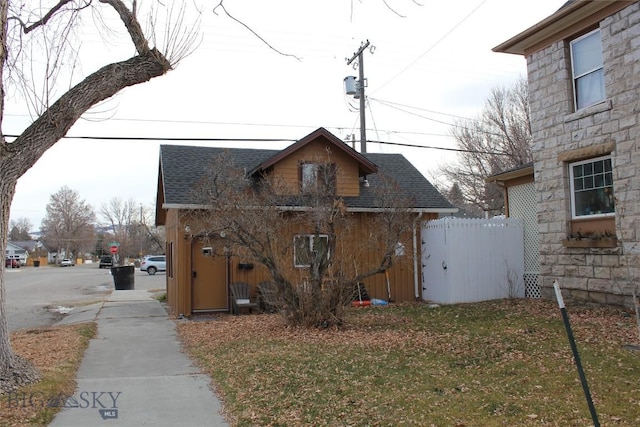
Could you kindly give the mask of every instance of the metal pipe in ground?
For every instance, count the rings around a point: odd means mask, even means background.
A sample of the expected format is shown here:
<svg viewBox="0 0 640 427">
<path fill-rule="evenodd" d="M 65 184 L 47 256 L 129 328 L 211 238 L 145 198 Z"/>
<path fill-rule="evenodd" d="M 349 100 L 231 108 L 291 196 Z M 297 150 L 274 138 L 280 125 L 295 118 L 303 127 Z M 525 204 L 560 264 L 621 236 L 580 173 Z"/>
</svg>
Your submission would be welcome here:
<svg viewBox="0 0 640 427">
<path fill-rule="evenodd" d="M 558 282 L 556 279 L 553 284 L 558 304 L 560 308 L 568 338 L 573 354 L 582 386 L 584 392 L 594 425 L 594 427 L 600 427 L 599 420 L 592 399 L 585 374 L 581 362 L 568 316 Z"/>
</svg>

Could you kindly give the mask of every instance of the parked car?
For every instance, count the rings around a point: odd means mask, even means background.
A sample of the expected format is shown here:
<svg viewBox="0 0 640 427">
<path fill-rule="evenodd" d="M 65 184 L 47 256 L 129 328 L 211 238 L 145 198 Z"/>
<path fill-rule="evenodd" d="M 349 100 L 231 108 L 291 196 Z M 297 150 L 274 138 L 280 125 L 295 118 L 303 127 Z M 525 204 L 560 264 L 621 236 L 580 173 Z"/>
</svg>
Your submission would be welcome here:
<svg viewBox="0 0 640 427">
<path fill-rule="evenodd" d="M 102 255 L 99 262 L 99 268 L 109 268 L 113 266 L 113 260 L 112 256 L 106 255 Z"/>
<path fill-rule="evenodd" d="M 165 254 L 160 256 L 149 256 L 144 259 L 141 263 L 140 268 L 141 271 L 146 271 L 150 275 L 154 275 L 158 271 L 166 271 L 166 258 Z"/>
<path fill-rule="evenodd" d="M 74 264 L 72 260 L 70 259 L 64 258 L 66 259 L 62 259 L 61 263 L 61 267 L 74 266 Z"/>
<path fill-rule="evenodd" d="M 20 268 L 20 263 L 18 259 L 6 258 L 5 263 L 5 267 L 8 268 Z"/>
</svg>

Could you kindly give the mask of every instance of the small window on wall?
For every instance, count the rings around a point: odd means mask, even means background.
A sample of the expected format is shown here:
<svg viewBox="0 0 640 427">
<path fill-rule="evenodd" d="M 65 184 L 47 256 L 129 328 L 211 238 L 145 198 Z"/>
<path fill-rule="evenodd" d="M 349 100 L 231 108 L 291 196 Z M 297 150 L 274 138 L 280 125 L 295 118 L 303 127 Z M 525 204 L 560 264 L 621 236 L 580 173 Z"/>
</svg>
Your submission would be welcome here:
<svg viewBox="0 0 640 427">
<path fill-rule="evenodd" d="M 322 192 L 335 193 L 335 175 L 336 169 L 334 164 L 308 163 L 302 163 L 300 166 L 300 178 L 302 191 L 306 193 L 311 192 L 318 191 Z"/>
<path fill-rule="evenodd" d="M 602 216 L 612 216 L 615 212 L 613 181 L 612 164 L 612 160 L 610 156 L 606 156 L 577 162 L 569 164 L 572 199 L 572 218 L 588 218 Z"/>
<path fill-rule="evenodd" d="M 329 257 L 328 248 L 328 235 L 296 235 L 294 238 L 294 267 L 310 267 L 312 258 L 315 253 L 325 253 L 327 258 Z"/>
<path fill-rule="evenodd" d="M 579 110 L 598 103 L 605 100 L 605 91 L 601 39 L 600 30 L 595 30 L 570 42 L 575 109 Z"/>
</svg>

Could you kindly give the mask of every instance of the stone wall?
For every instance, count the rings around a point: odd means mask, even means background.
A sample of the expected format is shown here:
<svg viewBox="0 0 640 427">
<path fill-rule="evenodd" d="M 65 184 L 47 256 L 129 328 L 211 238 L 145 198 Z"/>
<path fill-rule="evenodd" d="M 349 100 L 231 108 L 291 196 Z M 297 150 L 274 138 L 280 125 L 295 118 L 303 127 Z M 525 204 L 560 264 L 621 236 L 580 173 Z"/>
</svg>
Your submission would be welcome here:
<svg viewBox="0 0 640 427">
<path fill-rule="evenodd" d="M 624 305 L 632 305 L 631 290 L 640 276 L 640 179 L 637 166 L 640 162 L 640 148 L 637 142 L 640 136 L 640 4 L 637 2 L 600 22 L 602 41 L 606 94 L 607 98 L 605 102 L 574 112 L 570 63 L 569 40 L 560 41 L 527 57 L 531 109 L 532 113 L 534 167 L 540 240 L 541 283 L 543 296 L 553 297 L 553 280 L 559 280 L 565 298 Z M 564 247 L 562 241 L 568 237 L 571 221 L 570 192 L 567 163 L 558 157 L 573 150 L 587 152 L 590 147 L 608 147 L 612 149 L 616 211 L 615 227 L 618 241 L 615 248 L 586 248 Z"/>
</svg>

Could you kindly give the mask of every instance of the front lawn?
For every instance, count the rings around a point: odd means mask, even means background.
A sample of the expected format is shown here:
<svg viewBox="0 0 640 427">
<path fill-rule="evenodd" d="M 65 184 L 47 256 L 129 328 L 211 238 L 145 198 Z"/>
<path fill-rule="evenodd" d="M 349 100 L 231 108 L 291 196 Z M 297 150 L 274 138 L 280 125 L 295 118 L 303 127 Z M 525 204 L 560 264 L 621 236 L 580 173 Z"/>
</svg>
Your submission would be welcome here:
<svg viewBox="0 0 640 427">
<path fill-rule="evenodd" d="M 431 308 L 423 304 L 398 305 L 352 309 L 348 312 L 348 326 L 343 330 L 313 330 L 285 327 L 277 315 L 218 316 L 209 321 L 193 321 L 179 324 L 179 332 L 190 354 L 212 378 L 213 386 L 223 401 L 226 414 L 235 426 L 553 426 L 587 426 L 592 424 L 558 307 L 550 301 L 518 300 L 447 306 Z M 634 313 L 620 308 L 587 308 L 568 305 L 567 309 L 601 425 L 640 426 L 640 352 L 624 349 L 625 344 L 639 344 Z"/>
</svg>

